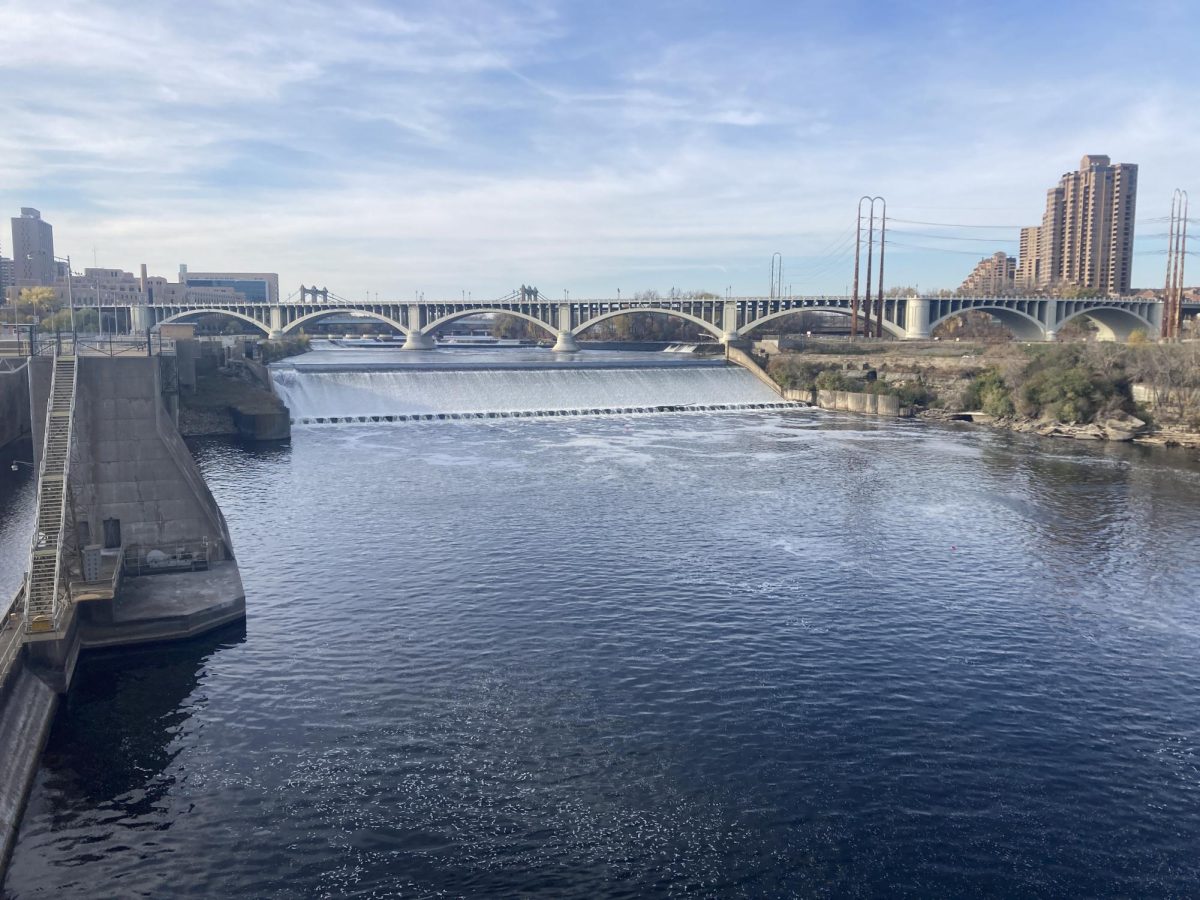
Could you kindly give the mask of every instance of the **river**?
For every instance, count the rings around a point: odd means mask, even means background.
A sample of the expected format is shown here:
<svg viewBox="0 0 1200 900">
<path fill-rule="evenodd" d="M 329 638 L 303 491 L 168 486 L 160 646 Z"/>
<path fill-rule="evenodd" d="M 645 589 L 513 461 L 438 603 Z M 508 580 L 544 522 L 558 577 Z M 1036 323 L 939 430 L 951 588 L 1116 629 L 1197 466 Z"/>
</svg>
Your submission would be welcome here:
<svg viewBox="0 0 1200 900">
<path fill-rule="evenodd" d="M 1084 444 L 797 409 L 297 426 L 290 446 L 259 450 L 213 439 L 194 451 L 229 521 L 247 592 L 247 623 L 189 645 L 86 656 L 56 720 L 4 887 L 9 897 L 721 896 L 1185 896 L 1200 892 L 1200 561 L 1200 466 L 1168 451 Z"/>
</svg>

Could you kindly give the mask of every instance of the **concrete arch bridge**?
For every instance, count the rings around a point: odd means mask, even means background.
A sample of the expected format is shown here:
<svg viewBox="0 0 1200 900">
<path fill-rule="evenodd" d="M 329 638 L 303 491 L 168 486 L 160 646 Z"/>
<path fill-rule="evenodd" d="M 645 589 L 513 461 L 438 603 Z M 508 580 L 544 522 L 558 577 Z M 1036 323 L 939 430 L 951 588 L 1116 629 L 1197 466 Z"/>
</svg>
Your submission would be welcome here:
<svg viewBox="0 0 1200 900">
<path fill-rule="evenodd" d="M 301 287 L 298 301 L 277 303 L 181 304 L 135 306 L 131 316 L 135 330 L 203 315 L 223 315 L 249 323 L 271 338 L 280 338 L 326 316 L 350 312 L 386 323 L 405 335 L 405 349 L 427 349 L 434 346 L 432 335 L 437 329 L 459 319 L 486 313 L 501 313 L 522 318 L 545 330 L 559 352 L 578 350 L 577 339 L 594 325 L 630 312 L 645 312 L 677 317 L 692 322 L 723 343 L 751 336 L 754 331 L 783 316 L 804 311 L 851 315 L 851 298 L 842 296 L 709 298 L 603 299 L 551 300 L 528 287 L 493 301 L 353 301 L 336 297 L 324 289 Z M 881 328 L 896 339 L 927 340 L 933 328 L 947 319 L 974 310 L 990 313 L 1013 331 L 1019 340 L 1052 341 L 1062 325 L 1083 315 L 1098 327 L 1102 339 L 1124 341 L 1137 329 L 1156 336 L 1162 319 L 1161 301 L 1115 298 L 1070 300 L 1039 297 L 960 297 L 946 298 L 912 296 L 884 298 Z"/>
</svg>

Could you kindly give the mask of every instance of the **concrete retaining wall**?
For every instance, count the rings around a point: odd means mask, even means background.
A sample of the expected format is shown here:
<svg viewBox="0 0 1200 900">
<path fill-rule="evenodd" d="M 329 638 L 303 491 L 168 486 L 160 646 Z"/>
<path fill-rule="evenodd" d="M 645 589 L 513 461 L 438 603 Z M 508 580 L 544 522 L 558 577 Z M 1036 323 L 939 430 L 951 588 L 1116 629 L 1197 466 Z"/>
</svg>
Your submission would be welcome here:
<svg viewBox="0 0 1200 900">
<path fill-rule="evenodd" d="M 5 871 L 17 833 L 25 805 L 60 696 L 29 670 L 23 661 L 17 661 L 0 690 L 0 879 Z"/>
<path fill-rule="evenodd" d="M 898 397 L 894 396 L 842 391 L 818 390 L 817 395 L 817 405 L 823 409 L 845 411 L 870 415 L 895 417 L 906 416 L 910 414 L 907 407 L 901 407 Z"/>
<path fill-rule="evenodd" d="M 31 427 L 30 421 L 29 394 L 26 371 L 0 373 L 0 450 L 28 435 Z"/>
<path fill-rule="evenodd" d="M 119 519 L 123 544 L 155 548 L 207 539 L 224 547 L 215 558 L 222 559 L 230 544 L 225 520 L 162 401 L 159 361 L 156 357 L 79 357 L 72 479 L 76 515 L 81 533 L 67 535 L 65 546 L 70 550 L 80 538 L 97 543 L 103 542 L 103 521 L 108 518 Z M 35 451 L 40 455 L 40 437 L 49 382 L 49 361 L 34 360 L 46 363 L 32 371 L 31 398 L 34 410 L 42 409 L 42 417 L 35 416 Z"/>
<path fill-rule="evenodd" d="M 159 547 L 205 538 L 230 545 L 223 516 L 163 405 L 160 395 L 158 360 L 153 358 L 105 359 L 81 358 L 77 403 L 77 460 L 79 481 L 93 489 L 75 500 L 80 520 L 88 512 L 93 541 L 102 538 L 102 520 L 111 517 L 120 519 L 123 543 Z"/>
<path fill-rule="evenodd" d="M 726 359 L 735 363 L 750 371 L 757 379 L 782 397 L 783 393 L 780 387 L 747 352 L 734 346 L 726 345 Z"/>
<path fill-rule="evenodd" d="M 270 413 L 247 413 L 235 407 L 230 407 L 230 413 L 239 436 L 247 440 L 262 441 L 274 441 L 290 439 L 290 413 L 286 408 Z"/>
</svg>

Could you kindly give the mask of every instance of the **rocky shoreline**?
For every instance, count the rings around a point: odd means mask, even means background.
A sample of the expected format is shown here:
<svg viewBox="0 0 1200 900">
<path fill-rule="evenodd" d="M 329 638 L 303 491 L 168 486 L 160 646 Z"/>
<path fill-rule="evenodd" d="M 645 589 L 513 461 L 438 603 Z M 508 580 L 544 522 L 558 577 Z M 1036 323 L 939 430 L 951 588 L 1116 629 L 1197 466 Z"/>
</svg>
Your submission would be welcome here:
<svg viewBox="0 0 1200 900">
<path fill-rule="evenodd" d="M 1048 420 L 1040 420 L 1018 417 L 996 417 L 977 411 L 956 412 L 935 408 L 921 411 L 917 418 L 938 422 L 965 422 L 1045 437 L 1055 437 L 1086 441 L 1107 441 L 1200 450 L 1200 433 L 1169 427 L 1152 427 L 1140 419 L 1126 414 L 1120 414 L 1097 423 L 1069 424 Z"/>
</svg>

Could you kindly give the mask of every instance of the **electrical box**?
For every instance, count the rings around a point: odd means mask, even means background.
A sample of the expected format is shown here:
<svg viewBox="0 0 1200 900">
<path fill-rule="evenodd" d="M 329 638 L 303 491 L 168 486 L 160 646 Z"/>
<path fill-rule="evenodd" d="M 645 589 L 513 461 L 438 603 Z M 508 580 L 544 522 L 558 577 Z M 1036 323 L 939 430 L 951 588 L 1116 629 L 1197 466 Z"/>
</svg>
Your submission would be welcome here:
<svg viewBox="0 0 1200 900">
<path fill-rule="evenodd" d="M 83 548 L 83 577 L 85 582 L 96 582 L 102 579 L 102 545 L 94 544 Z"/>
</svg>

